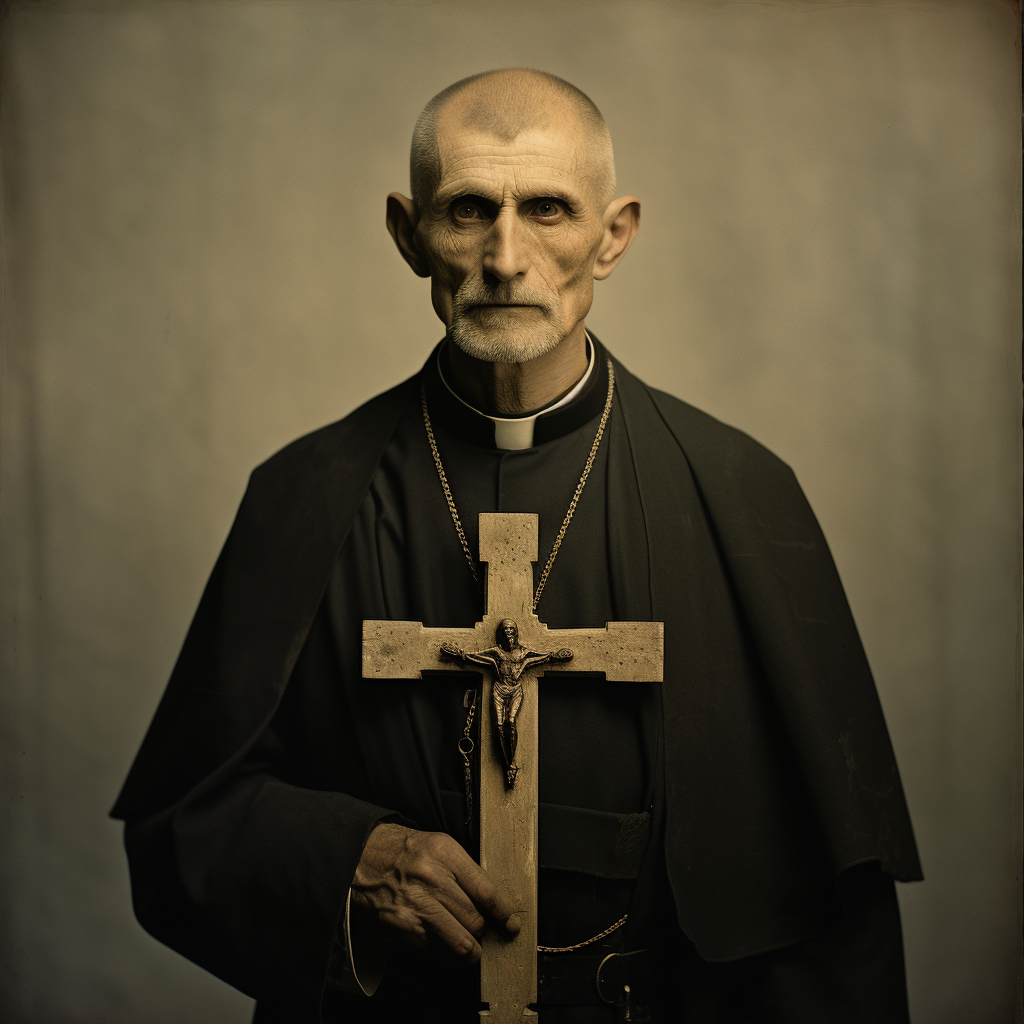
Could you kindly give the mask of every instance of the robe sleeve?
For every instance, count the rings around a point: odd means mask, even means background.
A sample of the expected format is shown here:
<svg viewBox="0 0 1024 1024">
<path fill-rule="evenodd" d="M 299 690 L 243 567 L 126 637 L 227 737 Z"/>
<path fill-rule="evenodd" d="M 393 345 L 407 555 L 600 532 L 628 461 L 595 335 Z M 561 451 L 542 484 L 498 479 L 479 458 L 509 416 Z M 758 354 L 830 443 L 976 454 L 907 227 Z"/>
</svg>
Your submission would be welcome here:
<svg viewBox="0 0 1024 1024">
<path fill-rule="evenodd" d="M 290 1021 L 318 1023 L 325 983 L 359 992 L 346 977 L 348 955 L 345 913 L 355 869 L 370 831 L 381 822 L 400 818 L 389 810 L 338 792 L 318 791 L 289 783 L 286 755 L 271 723 L 232 775 L 213 791 L 183 800 L 169 810 L 126 822 L 126 836 L 136 913 L 143 926 L 162 942 L 257 1000 L 287 1007 Z"/>
<path fill-rule="evenodd" d="M 256 469 L 208 584 L 167 688 L 111 815 L 124 821 L 136 918 L 154 937 L 292 1022 L 319 1022 L 321 998 L 349 889 L 367 837 L 379 822 L 397 818 L 389 810 L 352 795 L 319 787 L 294 773 L 273 728 L 274 718 L 323 594 L 326 581 L 401 411 L 415 397 L 414 379 L 366 403 L 343 420 L 297 440 Z"/>
</svg>

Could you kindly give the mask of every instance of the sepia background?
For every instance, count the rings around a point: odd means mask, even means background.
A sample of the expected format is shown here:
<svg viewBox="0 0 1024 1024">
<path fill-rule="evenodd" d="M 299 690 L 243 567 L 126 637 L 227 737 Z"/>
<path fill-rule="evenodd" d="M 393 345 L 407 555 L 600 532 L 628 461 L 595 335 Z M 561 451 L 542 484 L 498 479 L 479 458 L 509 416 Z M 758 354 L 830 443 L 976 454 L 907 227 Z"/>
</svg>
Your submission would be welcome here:
<svg viewBox="0 0 1024 1024">
<path fill-rule="evenodd" d="M 1010 1022 L 1019 983 L 1020 895 L 1018 642 L 1020 506 L 1020 119 L 1016 4 L 1007 0 L 779 3 L 628 0 L 577 2 L 14 2 L 5 15 L 2 92 L 4 294 L 0 509 L 3 544 L 1 1018 L 14 1024 L 232 1024 L 250 1019 L 252 1002 L 152 940 L 133 920 L 119 825 L 106 817 L 154 709 L 251 468 L 292 438 L 333 419 L 417 369 L 442 330 L 429 308 L 428 284 L 409 273 L 384 232 L 384 194 L 407 189 L 407 142 L 420 105 L 449 82 L 491 66 L 534 65 L 575 82 L 603 108 L 615 140 L 620 188 L 643 199 L 643 230 L 626 260 L 599 292 L 588 323 L 638 375 L 756 436 L 794 467 L 829 537 L 874 669 L 916 828 L 927 881 L 900 887 L 914 1024 Z"/>
</svg>

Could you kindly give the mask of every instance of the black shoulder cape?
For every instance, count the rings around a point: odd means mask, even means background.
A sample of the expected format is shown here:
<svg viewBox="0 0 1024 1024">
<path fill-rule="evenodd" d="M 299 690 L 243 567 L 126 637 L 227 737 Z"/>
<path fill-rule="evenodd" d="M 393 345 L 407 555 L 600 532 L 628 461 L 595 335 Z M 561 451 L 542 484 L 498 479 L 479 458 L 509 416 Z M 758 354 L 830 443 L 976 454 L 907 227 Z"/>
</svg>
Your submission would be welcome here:
<svg viewBox="0 0 1024 1024">
<path fill-rule="evenodd" d="M 616 362 L 616 387 L 638 480 L 650 552 L 650 594 L 654 618 L 686 626 L 667 629 L 663 697 L 666 860 L 680 925 L 706 960 L 731 960 L 806 938 L 820 917 L 821 895 L 839 870 L 871 860 L 897 880 L 922 878 L 901 783 L 870 671 L 827 544 L 790 468 L 750 437 L 641 382 Z M 254 470 L 233 526 L 210 578 L 168 686 L 111 815 L 126 820 L 173 817 L 175 807 L 201 799 L 228 778 L 274 715 L 320 603 L 327 580 L 399 417 L 418 392 L 418 376 L 373 399 L 342 420 L 296 441 Z M 686 545 L 692 526 L 690 478 L 730 588 L 727 611 L 699 598 L 706 569 Z M 729 628 L 742 630 L 747 658 L 721 657 L 722 620 L 731 617 Z M 347 887 L 361 848 L 360 844 L 338 868 Z"/>
</svg>

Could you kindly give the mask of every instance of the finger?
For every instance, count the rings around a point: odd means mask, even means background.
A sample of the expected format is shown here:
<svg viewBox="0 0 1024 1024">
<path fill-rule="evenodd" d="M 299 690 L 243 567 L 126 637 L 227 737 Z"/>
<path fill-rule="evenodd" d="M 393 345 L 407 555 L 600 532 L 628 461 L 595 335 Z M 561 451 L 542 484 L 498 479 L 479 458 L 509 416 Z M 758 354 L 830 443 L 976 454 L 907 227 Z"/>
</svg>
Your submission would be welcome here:
<svg viewBox="0 0 1024 1024">
<path fill-rule="evenodd" d="M 481 912 L 511 935 L 518 934 L 521 924 L 515 903 L 505 894 L 457 842 L 444 834 L 437 833 L 430 836 L 431 854 L 437 863 L 444 866 L 458 886 Z M 437 876 L 430 879 L 435 889 L 440 890 L 446 888 Z M 449 892 L 455 891 L 453 886 Z"/>
<path fill-rule="evenodd" d="M 425 890 L 410 894 L 413 898 L 405 900 L 401 906 L 389 908 L 378 919 L 391 935 L 421 951 L 439 946 L 449 953 L 473 962 L 479 957 L 479 951 L 474 938 Z M 482 921 L 479 914 L 470 904 L 471 912 Z M 463 896 L 464 901 L 468 904 L 468 898 Z"/>
<path fill-rule="evenodd" d="M 486 922 L 480 911 L 456 880 L 455 875 L 449 872 L 445 879 L 432 887 L 431 894 L 465 929 L 478 938 L 484 930 Z"/>
<path fill-rule="evenodd" d="M 460 900 L 449 900 L 446 895 L 439 897 L 439 901 L 458 922 L 463 927 L 478 940 L 486 928 L 486 920 L 476 906 L 467 898 Z"/>
<path fill-rule="evenodd" d="M 475 864 L 461 846 L 450 836 L 440 833 L 430 833 L 419 838 L 416 856 L 405 868 L 407 896 L 421 907 L 428 906 L 436 899 L 465 929 L 478 936 L 483 931 L 485 920 L 457 879 L 456 873 L 460 866 Z"/>
<path fill-rule="evenodd" d="M 466 855 L 466 860 L 456 865 L 455 876 L 456 880 L 473 902 L 485 915 L 512 935 L 517 935 L 521 927 L 521 922 L 514 901 L 503 892 L 479 865 Z"/>
<path fill-rule="evenodd" d="M 434 906 L 421 912 L 421 920 L 429 933 L 433 936 L 459 959 L 472 963 L 478 962 L 481 954 L 481 948 L 475 937 L 460 924 L 440 903 L 435 901 Z"/>
</svg>

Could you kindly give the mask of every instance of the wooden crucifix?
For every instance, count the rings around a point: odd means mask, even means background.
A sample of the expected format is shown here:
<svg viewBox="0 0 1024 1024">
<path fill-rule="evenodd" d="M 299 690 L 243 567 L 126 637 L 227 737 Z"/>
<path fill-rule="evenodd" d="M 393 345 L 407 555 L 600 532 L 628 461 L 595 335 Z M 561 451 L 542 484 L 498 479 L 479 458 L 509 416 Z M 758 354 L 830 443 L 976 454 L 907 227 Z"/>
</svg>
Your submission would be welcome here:
<svg viewBox="0 0 1024 1024">
<path fill-rule="evenodd" d="M 536 1021 L 537 978 L 538 745 L 538 678 L 547 664 L 558 670 L 603 674 L 607 680 L 629 682 L 662 682 L 664 624 L 657 622 L 609 622 L 604 628 L 550 629 L 533 613 L 533 564 L 537 559 L 538 520 L 536 514 L 486 513 L 479 516 L 480 561 L 487 563 L 484 618 L 472 628 L 427 628 L 420 622 L 364 620 L 362 666 L 364 678 L 422 678 L 423 671 L 485 670 L 481 698 L 479 808 L 481 867 L 513 898 L 523 925 L 512 941 L 485 934 L 481 946 L 481 998 L 489 1008 L 480 1012 L 481 1023 L 506 1024 Z"/>
</svg>

